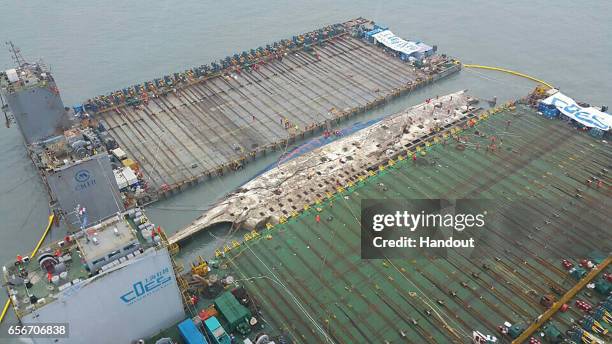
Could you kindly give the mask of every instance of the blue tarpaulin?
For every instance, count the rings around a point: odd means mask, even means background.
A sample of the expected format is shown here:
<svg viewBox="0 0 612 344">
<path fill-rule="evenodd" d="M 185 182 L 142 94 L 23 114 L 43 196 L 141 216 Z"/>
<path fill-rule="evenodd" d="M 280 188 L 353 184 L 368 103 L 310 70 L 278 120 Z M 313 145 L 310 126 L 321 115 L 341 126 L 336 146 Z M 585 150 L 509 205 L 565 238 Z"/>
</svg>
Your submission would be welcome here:
<svg viewBox="0 0 612 344">
<path fill-rule="evenodd" d="M 349 135 L 355 132 L 370 126 L 380 121 L 386 117 L 382 117 L 364 122 L 358 122 L 350 127 L 339 130 L 337 134 L 332 134 L 328 137 L 322 136 L 317 137 L 308 141 L 307 142 L 292 149 L 287 153 L 280 157 L 278 161 L 271 164 L 261 171 L 257 176 L 262 174 L 281 164 L 283 164 L 293 159 L 332 142 L 338 139 Z"/>
</svg>

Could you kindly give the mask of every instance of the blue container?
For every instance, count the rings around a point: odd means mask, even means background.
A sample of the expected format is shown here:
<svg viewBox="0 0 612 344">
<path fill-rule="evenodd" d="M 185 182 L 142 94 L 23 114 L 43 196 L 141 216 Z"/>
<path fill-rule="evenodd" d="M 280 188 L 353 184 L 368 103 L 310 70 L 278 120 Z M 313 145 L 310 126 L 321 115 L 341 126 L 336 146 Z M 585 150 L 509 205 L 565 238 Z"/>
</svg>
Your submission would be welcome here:
<svg viewBox="0 0 612 344">
<path fill-rule="evenodd" d="M 545 110 L 543 113 L 544 116 L 549 119 L 557 118 L 559 114 L 559 111 L 555 109 L 547 109 L 549 110 Z"/>
<path fill-rule="evenodd" d="M 388 26 L 381 25 L 375 24 L 374 27 L 374 29 L 380 29 L 382 31 L 388 30 L 389 29 Z"/>
<path fill-rule="evenodd" d="M 582 268 L 578 267 L 571 270 L 570 269 L 570 274 L 574 279 L 579 280 L 586 275 L 586 270 L 585 270 Z"/>
<path fill-rule="evenodd" d="M 589 133 L 592 137 L 597 138 L 603 138 L 604 134 L 604 131 L 598 128 L 591 128 L 589 131 Z"/>
<path fill-rule="evenodd" d="M 423 53 L 425 56 L 426 57 L 430 57 L 434 55 L 434 51 L 433 47 L 431 47 L 423 51 Z"/>
<path fill-rule="evenodd" d="M 215 316 L 213 316 L 205 321 L 205 328 L 210 340 L 213 341 L 213 344 L 231 344 L 231 339 L 229 335 L 225 331 Z"/>
<path fill-rule="evenodd" d="M 560 113 L 558 109 L 556 107 L 542 103 L 539 103 L 538 110 L 539 111 L 543 114 L 543 116 L 550 119 L 558 117 Z"/>
<path fill-rule="evenodd" d="M 365 33 L 365 37 L 369 42 L 373 43 L 374 41 L 373 35 L 374 35 L 382 31 L 384 31 L 379 28 L 377 29 L 376 29 L 369 31 Z"/>
<path fill-rule="evenodd" d="M 207 341 L 205 340 L 203 335 L 198 329 L 195 325 L 192 319 L 187 319 L 178 324 L 178 328 L 182 338 L 185 344 L 207 344 Z"/>
</svg>

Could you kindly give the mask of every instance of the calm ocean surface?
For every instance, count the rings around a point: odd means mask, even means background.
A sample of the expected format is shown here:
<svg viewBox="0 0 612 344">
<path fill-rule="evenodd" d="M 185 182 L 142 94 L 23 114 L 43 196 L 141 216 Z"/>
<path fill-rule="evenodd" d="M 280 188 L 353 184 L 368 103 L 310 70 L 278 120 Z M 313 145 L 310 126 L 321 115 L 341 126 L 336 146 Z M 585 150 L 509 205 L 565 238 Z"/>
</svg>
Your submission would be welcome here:
<svg viewBox="0 0 612 344">
<path fill-rule="evenodd" d="M 440 51 L 457 57 L 464 62 L 505 67 L 535 76 L 555 85 L 577 100 L 597 105 L 612 105 L 612 43 L 610 39 L 612 2 L 608 1 L 490 1 L 320 1 L 205 1 L 189 0 L 179 1 L 109 0 L 102 2 L 77 1 L 3 0 L 0 15 L 0 41 L 12 40 L 29 60 L 41 58 L 51 67 L 66 106 L 70 106 L 90 97 L 214 60 L 329 24 L 361 16 L 386 24 L 399 36 L 438 45 Z M 0 135 L 0 266 L 19 253 L 28 254 L 44 229 L 48 213 L 48 197 L 26 153 L 18 129 L 1 127 Z M 502 101 L 524 95 L 535 86 L 532 82 L 493 72 L 464 70 L 460 74 L 390 103 L 384 107 L 355 119 L 357 121 L 392 113 L 436 95 L 468 88 L 473 95 L 485 98 L 496 96 Z M 150 219 L 172 232 L 188 224 L 212 202 L 246 181 L 279 157 L 270 155 L 236 174 L 203 184 L 171 199 L 156 204 L 148 209 Z M 197 254 L 207 255 L 214 250 L 216 238 L 224 235 L 224 227 L 202 235 L 183 249 L 183 258 L 187 261 Z M 0 47 L 0 69 L 13 67 L 8 50 Z M 11 313 L 0 330 L 15 320 Z M 63 233 L 51 233 L 51 239 L 59 239 Z M 2 291 L 0 301 L 4 305 L 5 295 Z"/>
</svg>

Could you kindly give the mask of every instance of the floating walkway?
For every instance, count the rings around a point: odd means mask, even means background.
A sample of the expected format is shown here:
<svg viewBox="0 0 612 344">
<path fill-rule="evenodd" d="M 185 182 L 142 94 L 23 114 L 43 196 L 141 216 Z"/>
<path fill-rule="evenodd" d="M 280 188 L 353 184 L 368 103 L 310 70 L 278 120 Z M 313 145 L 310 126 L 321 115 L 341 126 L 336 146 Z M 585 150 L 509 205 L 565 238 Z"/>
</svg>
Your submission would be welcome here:
<svg viewBox="0 0 612 344">
<path fill-rule="evenodd" d="M 392 98 L 460 70 L 460 66 L 446 57 L 435 55 L 417 68 L 355 34 L 355 28 L 370 21 L 358 20 L 342 24 L 344 30 L 330 38 L 321 40 L 318 44 L 304 45 L 273 54 L 248 68 L 229 67 L 216 74 L 154 92 L 144 100 L 105 109 L 96 114 L 104 123 L 112 136 L 131 159 L 137 161 L 152 198 L 167 194 L 203 180 L 240 168 L 249 161 L 267 152 L 286 148 L 287 144 L 330 127 L 339 121 L 383 103 Z"/>
</svg>

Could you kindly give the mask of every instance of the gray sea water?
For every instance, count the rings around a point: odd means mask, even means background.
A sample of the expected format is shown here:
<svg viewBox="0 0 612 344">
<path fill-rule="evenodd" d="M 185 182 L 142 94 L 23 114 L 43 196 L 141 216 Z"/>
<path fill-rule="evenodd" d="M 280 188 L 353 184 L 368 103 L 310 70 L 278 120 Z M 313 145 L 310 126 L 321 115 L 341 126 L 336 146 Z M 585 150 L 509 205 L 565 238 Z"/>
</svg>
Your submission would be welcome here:
<svg viewBox="0 0 612 344">
<path fill-rule="evenodd" d="M 456 56 L 464 62 L 504 67 L 533 75 L 555 85 L 576 99 L 597 105 L 612 103 L 612 43 L 610 39 L 612 2 L 603 0 L 585 2 L 565 0 L 547 1 L 518 0 L 510 1 L 443 0 L 299 1 L 218 1 L 186 0 L 182 1 L 108 0 L 103 2 L 83 1 L 1 0 L 0 41 L 13 40 L 29 60 L 41 58 L 51 67 L 66 105 L 72 105 L 90 97 L 214 60 L 329 24 L 361 16 L 386 24 L 399 36 L 438 45 L 440 51 Z M 27 254 L 34 246 L 46 224 L 48 212 L 48 197 L 26 153 L 17 129 L 1 127 L 0 136 L 0 265 L 19 254 Z M 501 100 L 523 96 L 535 86 L 533 82 L 504 74 L 474 70 L 464 70 L 460 74 L 390 103 L 354 120 L 362 120 L 392 113 L 436 95 L 468 88 L 473 95 L 485 98 L 496 96 Z M 152 220 L 172 232 L 189 223 L 212 202 L 246 181 L 279 157 L 271 155 L 236 174 L 203 184 L 173 198 L 156 204 L 147 210 Z M 215 237 L 224 236 L 224 228 L 203 235 L 182 249 L 185 261 L 198 254 L 208 255 L 215 248 Z M 13 67 L 8 50 L 0 50 L 0 69 Z M 4 333 L 6 324 L 15 322 L 10 314 L 0 329 Z M 62 233 L 51 233 L 51 239 L 58 239 Z M 0 302 L 4 306 L 5 296 L 2 292 Z"/>
</svg>

